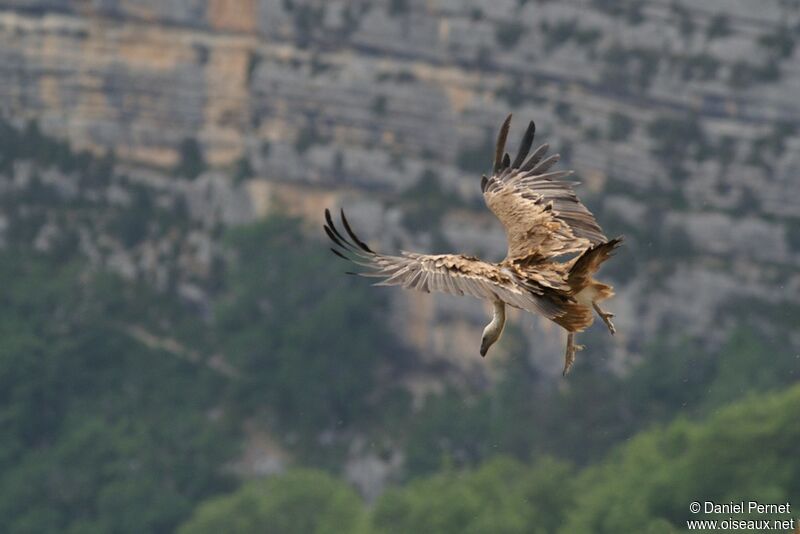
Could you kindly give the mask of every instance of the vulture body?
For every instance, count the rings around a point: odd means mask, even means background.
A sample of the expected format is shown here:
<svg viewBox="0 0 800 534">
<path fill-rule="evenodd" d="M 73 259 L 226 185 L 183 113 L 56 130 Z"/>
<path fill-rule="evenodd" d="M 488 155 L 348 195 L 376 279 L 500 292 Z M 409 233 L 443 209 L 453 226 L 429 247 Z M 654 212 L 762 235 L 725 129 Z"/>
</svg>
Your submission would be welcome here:
<svg viewBox="0 0 800 534">
<path fill-rule="evenodd" d="M 574 335 L 592 324 L 595 313 L 603 320 L 612 335 L 616 332 L 610 314 L 601 309 L 599 303 L 615 294 L 612 287 L 594 279 L 593 275 L 621 243 L 622 237 L 608 240 L 590 212 L 579 200 L 573 189 L 574 183 L 565 180 L 573 171 L 550 171 L 560 157 L 556 154 L 545 158 L 549 145 L 543 144 L 530 154 L 535 131 L 534 123 L 530 122 L 513 162 L 505 149 L 511 118 L 509 114 L 501 128 L 497 139 L 492 176 L 482 177 L 481 187 L 486 204 L 504 226 L 508 244 L 507 258 L 498 263 L 490 263 L 464 254 L 441 254 L 437 255 L 402 252 L 398 255 L 383 255 L 375 252 L 356 236 L 342 210 L 341 217 L 344 233 L 336 227 L 327 208 L 324 230 L 335 246 L 332 252 L 364 268 L 358 275 L 379 278 L 377 285 L 396 285 L 425 292 L 438 291 L 456 295 L 468 295 L 493 302 L 493 319 L 484 329 L 480 350 L 482 357 L 501 336 L 505 322 L 505 305 L 543 315 L 565 329 L 567 333 L 564 374 L 571 368 L 577 351 L 584 348 L 574 342 Z"/>
</svg>

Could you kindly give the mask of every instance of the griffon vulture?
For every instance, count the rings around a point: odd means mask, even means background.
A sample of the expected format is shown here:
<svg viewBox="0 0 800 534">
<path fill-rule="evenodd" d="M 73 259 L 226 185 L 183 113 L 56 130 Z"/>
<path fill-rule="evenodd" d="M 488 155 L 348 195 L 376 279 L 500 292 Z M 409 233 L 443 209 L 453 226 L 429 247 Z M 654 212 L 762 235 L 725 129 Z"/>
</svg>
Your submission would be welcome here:
<svg viewBox="0 0 800 534">
<path fill-rule="evenodd" d="M 333 253 L 366 269 L 355 274 L 383 279 L 375 285 L 396 285 L 425 292 L 438 291 L 456 295 L 470 295 L 493 303 L 493 318 L 483 331 L 480 349 L 482 357 L 500 337 L 504 328 L 506 305 L 541 314 L 567 330 L 564 376 L 575 360 L 575 353 L 585 347 L 575 343 L 573 336 L 593 323 L 593 310 L 603 320 L 611 334 L 616 333 L 611 314 L 601 309 L 598 303 L 614 295 L 612 286 L 595 280 L 592 276 L 621 243 L 622 237 L 608 240 L 590 212 L 578 199 L 573 189 L 574 182 L 564 180 L 573 171 L 550 171 L 560 158 L 557 154 L 545 157 L 549 145 L 542 144 L 529 156 L 536 126 L 530 122 L 513 162 L 505 149 L 511 118 L 509 114 L 501 128 L 497 139 L 492 176 L 482 176 L 481 187 L 485 203 L 505 228 L 508 246 L 506 258 L 497 264 L 462 254 L 426 254 L 402 252 L 398 255 L 384 255 L 375 252 L 356 236 L 342 211 L 340 217 L 349 240 L 336 227 L 327 208 L 324 230 L 335 245 Z"/>
</svg>

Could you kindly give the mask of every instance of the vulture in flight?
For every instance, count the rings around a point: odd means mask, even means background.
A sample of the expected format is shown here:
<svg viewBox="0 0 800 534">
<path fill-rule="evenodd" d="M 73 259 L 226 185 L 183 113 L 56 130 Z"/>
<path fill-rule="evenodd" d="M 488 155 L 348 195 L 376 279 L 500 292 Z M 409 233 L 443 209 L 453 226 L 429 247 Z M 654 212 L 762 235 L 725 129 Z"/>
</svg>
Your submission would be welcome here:
<svg viewBox="0 0 800 534">
<path fill-rule="evenodd" d="M 355 234 L 342 211 L 341 220 L 346 236 L 335 225 L 327 208 L 324 230 L 335 246 L 331 251 L 363 268 L 357 275 L 379 278 L 377 285 L 396 285 L 425 292 L 438 291 L 456 295 L 468 295 L 489 301 L 493 304 L 493 317 L 482 333 L 480 353 L 483 357 L 504 331 L 506 305 L 540 314 L 567 330 L 564 376 L 575 361 L 575 353 L 585 347 L 575 343 L 574 335 L 592 325 L 594 311 L 601 318 L 613 336 L 615 332 L 611 314 L 602 309 L 598 303 L 614 295 L 612 286 L 595 280 L 593 275 L 621 243 L 622 238 L 607 239 L 591 213 L 578 199 L 573 189 L 574 182 L 565 181 L 572 171 L 551 170 L 559 159 L 558 153 L 545 158 L 549 146 L 544 143 L 530 154 L 536 126 L 530 121 L 514 160 L 504 151 L 511 119 L 510 114 L 503 123 L 497 138 L 492 175 L 482 177 L 481 188 L 485 202 L 504 227 L 508 244 L 507 257 L 498 263 L 491 263 L 463 254 L 426 254 L 402 252 L 398 255 L 384 255 L 373 251 Z"/>
</svg>

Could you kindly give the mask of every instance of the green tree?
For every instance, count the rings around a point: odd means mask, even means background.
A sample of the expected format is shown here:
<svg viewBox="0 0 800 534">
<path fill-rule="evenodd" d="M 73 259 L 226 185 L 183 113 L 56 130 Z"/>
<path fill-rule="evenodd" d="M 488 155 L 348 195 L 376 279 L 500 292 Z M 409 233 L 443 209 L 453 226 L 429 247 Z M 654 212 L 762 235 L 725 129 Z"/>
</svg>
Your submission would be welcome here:
<svg viewBox="0 0 800 534">
<path fill-rule="evenodd" d="M 396 391 L 390 384 L 380 388 L 376 375 L 377 368 L 396 365 L 406 353 L 382 319 L 386 295 L 342 273 L 351 267 L 332 256 L 326 248 L 305 238 L 297 220 L 275 217 L 263 223 L 233 231 L 227 242 L 236 258 L 224 277 L 225 292 L 219 300 L 215 315 L 216 330 L 221 349 L 244 375 L 236 385 L 238 401 L 250 407 L 269 405 L 279 427 L 306 436 L 308 444 L 314 444 L 319 433 L 331 429 L 345 430 L 368 421 L 389 391 Z"/>
<path fill-rule="evenodd" d="M 497 43 L 507 50 L 513 49 L 518 43 L 524 34 L 525 32 L 525 27 L 521 22 L 514 20 L 501 22 L 496 26 L 495 37 Z"/>
<path fill-rule="evenodd" d="M 796 423 L 796 415 L 800 409 L 800 385 L 781 393 L 750 397 L 718 412 L 703 422 L 693 423 L 681 418 L 666 427 L 653 429 L 638 436 L 599 465 L 586 469 L 574 483 L 581 488 L 576 504 L 559 533 L 586 532 L 604 533 L 637 532 L 667 523 L 679 528 L 690 516 L 687 505 L 694 500 L 724 502 L 754 499 L 763 502 L 794 502 L 800 499 L 800 457 L 795 453 L 800 437 L 800 427 Z"/>
<path fill-rule="evenodd" d="M 188 362 L 164 351 L 150 349 L 127 334 L 112 303 L 121 297 L 112 285 L 82 279 L 83 265 L 74 262 L 52 263 L 46 257 L 17 250 L 0 254 L 0 277 L 15 283 L 0 285 L 0 434 L 0 532 L 170 532 L 203 497 L 229 486 L 217 467 L 231 457 L 237 440 L 228 418 L 210 420 L 206 414 L 219 402 L 222 381 L 203 366 Z M 131 308 L 158 309 L 155 300 L 140 290 L 126 300 Z"/>
<path fill-rule="evenodd" d="M 621 112 L 615 111 L 609 117 L 608 132 L 608 136 L 611 141 L 625 141 L 628 139 L 634 128 L 634 124 L 628 115 Z"/>
<path fill-rule="evenodd" d="M 174 171 L 176 175 L 192 179 L 194 179 L 206 170 L 207 166 L 203 154 L 201 146 L 195 138 L 185 138 L 181 143 L 178 149 L 179 157 L 179 161 Z"/>
<path fill-rule="evenodd" d="M 727 37 L 732 33 L 729 17 L 723 13 L 717 13 L 710 20 L 706 32 L 706 36 L 708 40 Z"/>
<path fill-rule="evenodd" d="M 434 532 L 438 534 L 485 534 L 550 533 L 559 525 L 572 500 L 573 490 L 571 469 L 565 464 L 549 459 L 542 459 L 532 468 L 508 458 L 495 458 L 474 471 L 461 473 L 446 471 L 427 478 L 415 481 L 400 489 L 392 490 L 383 495 L 376 505 L 373 516 L 373 526 L 376 533 L 385 534 L 416 532 Z"/>
<path fill-rule="evenodd" d="M 674 172 L 682 172 L 684 162 L 690 159 L 702 159 L 708 148 L 708 141 L 702 123 L 693 116 L 688 116 L 681 118 L 663 116 L 655 119 L 648 124 L 647 131 L 653 143 L 652 153 L 667 167 Z"/>
<path fill-rule="evenodd" d="M 179 534 L 215 534 L 223 532 L 233 534 L 335 534 L 343 532 L 358 534 L 367 533 L 367 517 L 365 507 L 356 493 L 344 483 L 322 472 L 310 470 L 294 470 L 284 475 L 246 484 L 234 493 L 206 501 L 197 509 L 189 521 L 178 530 Z"/>
</svg>

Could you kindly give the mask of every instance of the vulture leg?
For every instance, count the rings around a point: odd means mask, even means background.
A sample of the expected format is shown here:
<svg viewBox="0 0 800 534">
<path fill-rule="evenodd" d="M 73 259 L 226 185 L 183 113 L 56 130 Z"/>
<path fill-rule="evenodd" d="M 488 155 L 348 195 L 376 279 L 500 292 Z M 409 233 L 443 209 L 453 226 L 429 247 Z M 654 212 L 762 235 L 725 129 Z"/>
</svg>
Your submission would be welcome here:
<svg viewBox="0 0 800 534">
<path fill-rule="evenodd" d="M 567 344 L 565 358 L 565 365 L 561 376 L 566 376 L 573 364 L 575 360 L 575 353 L 586 348 L 582 345 L 574 344 L 574 333 L 569 331 L 567 339 Z"/>
<path fill-rule="evenodd" d="M 611 320 L 614 316 L 613 313 L 603 311 L 596 302 L 592 303 L 594 309 L 607 326 L 612 336 L 616 333 L 615 327 Z"/>
</svg>

